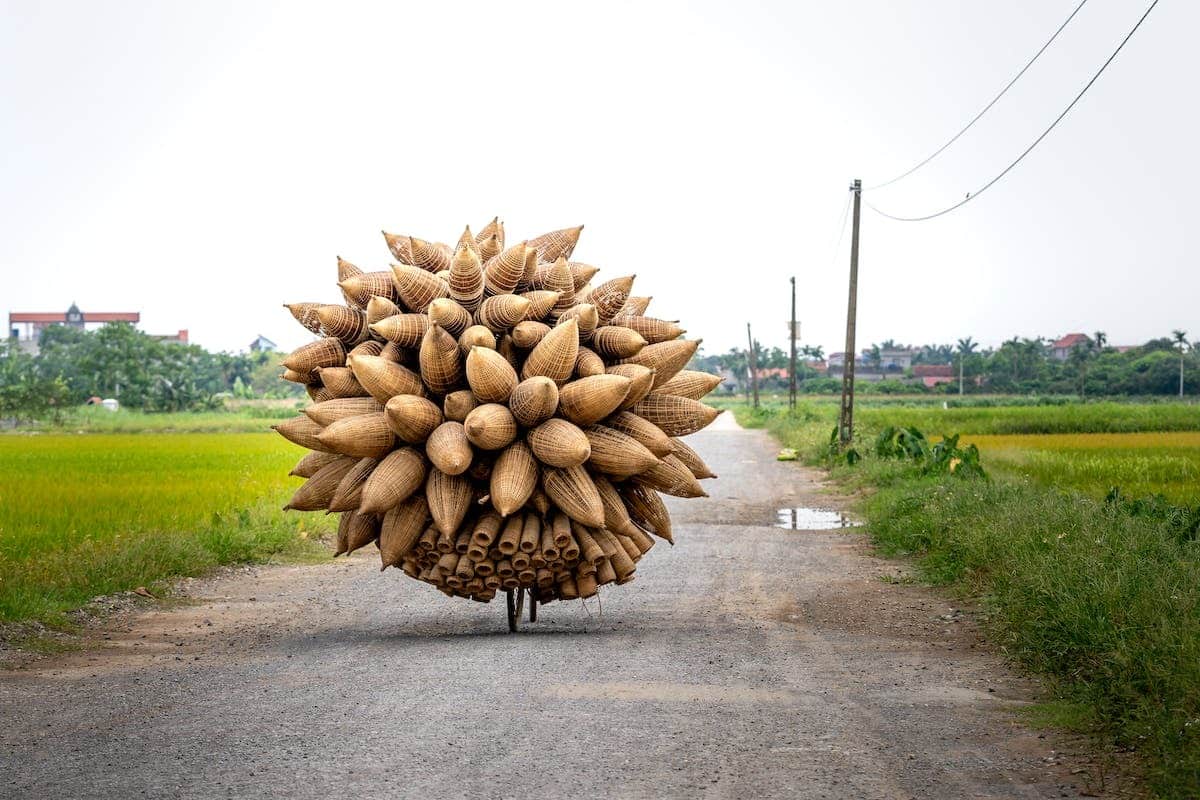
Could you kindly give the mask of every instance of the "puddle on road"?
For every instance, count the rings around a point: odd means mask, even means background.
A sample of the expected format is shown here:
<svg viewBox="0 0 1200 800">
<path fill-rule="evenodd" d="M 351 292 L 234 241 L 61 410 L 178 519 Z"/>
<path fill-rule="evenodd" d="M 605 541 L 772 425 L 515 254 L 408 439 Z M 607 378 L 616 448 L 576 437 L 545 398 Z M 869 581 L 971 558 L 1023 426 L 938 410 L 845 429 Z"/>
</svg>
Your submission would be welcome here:
<svg viewBox="0 0 1200 800">
<path fill-rule="evenodd" d="M 855 527 L 862 524 L 851 519 L 844 513 L 832 510 L 808 507 L 777 508 L 775 527 L 792 530 L 828 530 Z"/>
</svg>

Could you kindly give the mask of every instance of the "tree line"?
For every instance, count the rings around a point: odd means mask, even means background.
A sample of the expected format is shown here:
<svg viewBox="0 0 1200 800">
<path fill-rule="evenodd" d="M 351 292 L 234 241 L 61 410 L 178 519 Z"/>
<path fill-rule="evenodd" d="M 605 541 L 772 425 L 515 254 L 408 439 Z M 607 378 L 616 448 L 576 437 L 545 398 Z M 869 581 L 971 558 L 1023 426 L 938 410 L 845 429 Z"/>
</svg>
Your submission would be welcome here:
<svg viewBox="0 0 1200 800">
<path fill-rule="evenodd" d="M 1043 337 L 1013 337 L 995 348 L 981 348 L 970 336 L 951 344 L 929 344 L 912 348 L 889 339 L 869 346 L 860 357 L 869 371 L 880 372 L 886 378 L 873 386 L 864 380 L 860 385 L 869 391 L 898 392 L 959 392 L 959 375 L 964 393 L 1073 394 L 1084 396 L 1190 395 L 1200 392 L 1200 341 L 1188 342 L 1186 331 L 1174 330 L 1170 336 L 1158 337 L 1133 348 L 1112 348 L 1104 331 L 1097 331 L 1072 347 L 1064 361 L 1052 356 L 1052 342 Z M 801 346 L 796 377 L 800 390 L 809 393 L 840 392 L 840 371 L 832 376 L 813 368 L 812 362 L 823 362 L 826 356 L 821 346 Z M 912 365 L 945 365 L 953 368 L 954 380 L 929 390 L 913 378 L 913 369 L 886 368 L 883 353 L 890 350 L 912 350 Z M 747 354 L 745 348 L 733 348 L 722 354 L 697 353 L 692 368 L 713 372 L 728 371 L 743 380 L 747 374 Z M 767 348 L 757 341 L 753 342 L 758 370 L 787 370 L 790 353 L 778 347 Z M 760 377 L 760 386 L 768 390 L 784 389 L 788 378 L 770 375 Z"/>
<path fill-rule="evenodd" d="M 41 418 L 84 403 L 91 397 L 116 398 L 123 406 L 162 412 L 219 408 L 224 397 L 300 397 L 303 388 L 280 380 L 279 353 L 253 352 L 242 354 L 212 353 L 197 345 L 163 342 L 126 323 L 111 323 L 92 331 L 59 325 L 48 327 L 41 334 L 37 356 L 22 351 L 15 339 L 0 340 L 0 418 Z"/>
</svg>

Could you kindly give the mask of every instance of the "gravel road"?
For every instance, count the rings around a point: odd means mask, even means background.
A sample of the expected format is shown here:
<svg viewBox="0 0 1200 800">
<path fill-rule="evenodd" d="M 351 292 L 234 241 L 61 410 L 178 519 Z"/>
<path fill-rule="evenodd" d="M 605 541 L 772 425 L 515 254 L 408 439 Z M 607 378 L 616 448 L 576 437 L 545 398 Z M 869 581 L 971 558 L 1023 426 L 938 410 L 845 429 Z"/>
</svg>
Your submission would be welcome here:
<svg viewBox="0 0 1200 800">
<path fill-rule="evenodd" d="M 1077 742 L 1024 729 L 1015 712 L 1035 691 L 981 642 L 974 614 L 920 587 L 884 582 L 903 567 L 872 557 L 863 537 L 848 531 L 789 531 L 774 527 L 777 508 L 839 505 L 810 469 L 774 461 L 776 447 L 763 432 L 741 430 L 724 414 L 714 427 L 690 439 L 721 478 L 706 483 L 712 498 L 673 503 L 678 545 L 656 547 L 639 566 L 637 581 L 602 593 L 602 603 L 552 603 L 518 636 L 506 633 L 502 605 L 454 601 L 393 571 L 378 573 L 375 552 L 323 566 L 262 568 L 184 584 L 185 602 L 154 604 L 93 631 L 89 648 L 0 673 L 0 796 L 51 798 L 256 798 L 425 797 L 448 798 L 1044 798 L 1095 792 L 1095 769 Z"/>
</svg>

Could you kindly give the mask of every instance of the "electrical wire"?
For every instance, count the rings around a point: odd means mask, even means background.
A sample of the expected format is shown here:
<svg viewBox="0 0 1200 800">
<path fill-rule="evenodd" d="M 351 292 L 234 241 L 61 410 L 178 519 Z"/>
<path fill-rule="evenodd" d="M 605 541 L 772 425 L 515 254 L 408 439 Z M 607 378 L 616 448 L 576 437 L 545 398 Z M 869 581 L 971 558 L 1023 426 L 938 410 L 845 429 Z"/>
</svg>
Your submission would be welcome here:
<svg viewBox="0 0 1200 800">
<path fill-rule="evenodd" d="M 840 251 L 841 244 L 844 238 L 851 202 L 853 196 L 851 191 L 847 192 L 846 202 L 842 212 L 838 235 L 832 252 L 831 261 L 831 267 L 835 265 Z"/>
<path fill-rule="evenodd" d="M 1156 6 L 1160 0 L 1153 0 L 1147 9 L 1109 57 L 1071 102 L 1045 130 L 1011 163 L 1002 171 L 976 191 L 966 195 L 964 199 L 942 210 L 926 215 L 914 217 L 905 217 L 891 214 L 880 209 L 867 201 L 863 201 L 869 208 L 882 216 L 896 221 L 911 222 L 925 221 L 944 215 L 961 207 L 973 200 L 999 181 L 1021 162 L 1061 121 L 1079 101 L 1116 57 Z"/>
<path fill-rule="evenodd" d="M 909 176 L 930 162 L 953 144 L 993 107 L 1039 58 L 1056 39 L 1089 0 L 1082 0 L 1053 34 L 1021 69 L 986 106 L 973 117 L 966 125 L 934 152 L 905 172 L 881 183 L 865 188 L 864 191 L 870 191 L 888 186 Z"/>
</svg>

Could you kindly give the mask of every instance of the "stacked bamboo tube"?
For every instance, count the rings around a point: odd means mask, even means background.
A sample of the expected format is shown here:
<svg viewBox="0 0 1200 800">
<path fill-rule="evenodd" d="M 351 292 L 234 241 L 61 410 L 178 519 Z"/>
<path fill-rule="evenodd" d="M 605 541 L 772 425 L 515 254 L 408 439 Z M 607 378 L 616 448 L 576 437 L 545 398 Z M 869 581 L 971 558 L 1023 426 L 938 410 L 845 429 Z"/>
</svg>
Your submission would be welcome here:
<svg viewBox="0 0 1200 800">
<path fill-rule="evenodd" d="M 716 476 L 681 438 L 708 425 L 719 412 L 699 401 L 719 383 L 719 377 L 685 369 L 700 341 L 683 339 L 678 324 L 645 315 L 651 298 L 632 295 L 633 276 L 595 283 L 597 268 L 571 260 L 582 227 L 559 230 L 506 247 L 504 226 L 497 218 L 475 235 L 468 227 L 455 246 L 383 233 L 395 260 L 388 270 L 366 272 L 339 257 L 337 281 L 345 304 L 306 302 L 285 305 L 301 325 L 320 337 L 286 356 L 282 378 L 303 384 L 313 402 L 300 416 L 274 427 L 283 437 L 310 450 L 290 473 L 306 479 L 284 509 L 340 513 L 336 555 L 376 542 L 385 568 L 392 566 L 453 596 L 488 602 L 502 589 L 536 588 L 541 602 L 593 596 L 601 585 L 633 581 L 637 563 L 659 537 L 673 543 L 671 521 L 661 496 L 706 497 L 699 480 Z"/>
</svg>

